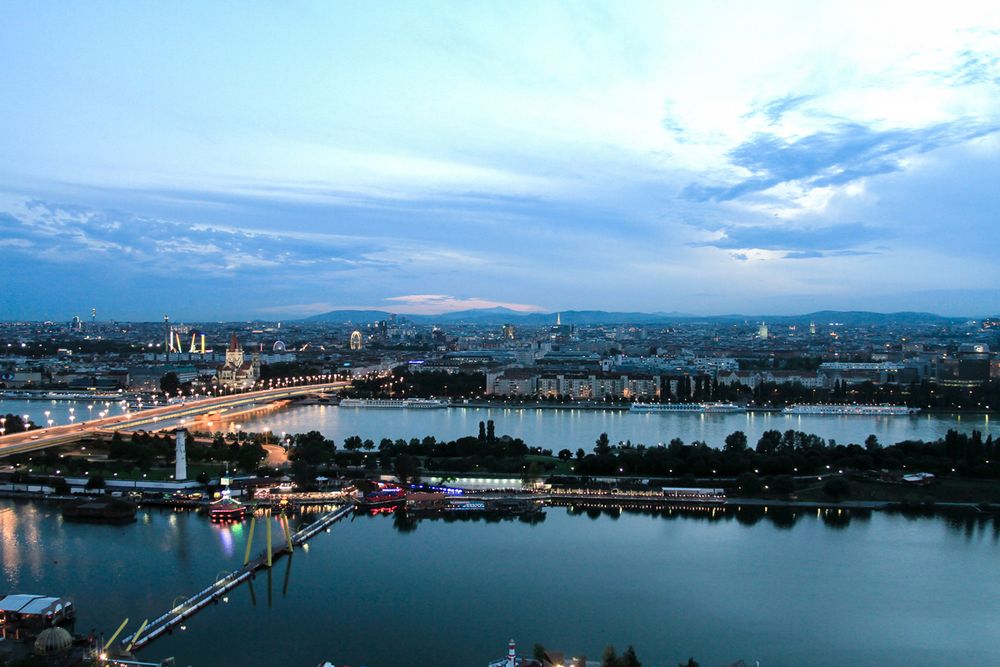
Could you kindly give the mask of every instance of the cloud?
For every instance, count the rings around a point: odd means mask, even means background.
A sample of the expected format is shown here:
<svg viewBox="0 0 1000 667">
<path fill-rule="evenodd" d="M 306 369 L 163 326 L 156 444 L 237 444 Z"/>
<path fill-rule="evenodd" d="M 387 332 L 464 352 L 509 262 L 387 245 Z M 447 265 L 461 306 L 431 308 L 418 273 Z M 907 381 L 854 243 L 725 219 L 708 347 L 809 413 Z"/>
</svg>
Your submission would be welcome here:
<svg viewBox="0 0 1000 667">
<path fill-rule="evenodd" d="M 734 251 L 729 255 L 738 260 L 811 259 L 830 257 L 845 257 L 872 254 L 884 250 L 884 246 L 873 246 L 875 242 L 884 240 L 891 234 L 885 230 L 858 223 L 817 227 L 794 227 L 788 224 L 776 226 L 730 226 L 713 233 L 711 239 L 689 243 L 693 247 L 709 247 Z"/>
<path fill-rule="evenodd" d="M 829 130 L 790 140 L 772 133 L 759 133 L 729 152 L 728 157 L 733 165 L 749 171 L 752 175 L 732 185 L 710 186 L 694 183 L 685 188 L 684 195 L 696 201 L 729 201 L 749 194 L 768 190 L 785 182 L 796 182 L 807 188 L 841 185 L 866 177 L 900 171 L 904 157 L 968 141 L 997 131 L 1000 126 L 958 121 L 924 128 L 877 130 L 863 124 L 851 122 L 839 123 Z"/>
</svg>

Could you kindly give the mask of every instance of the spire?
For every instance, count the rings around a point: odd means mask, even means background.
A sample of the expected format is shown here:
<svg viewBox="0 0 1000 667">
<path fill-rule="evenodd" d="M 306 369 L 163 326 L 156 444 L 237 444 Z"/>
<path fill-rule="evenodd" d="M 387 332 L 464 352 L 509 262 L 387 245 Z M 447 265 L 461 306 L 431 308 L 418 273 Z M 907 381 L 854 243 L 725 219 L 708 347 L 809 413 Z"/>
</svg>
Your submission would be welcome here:
<svg viewBox="0 0 1000 667">
<path fill-rule="evenodd" d="M 241 349 L 235 332 L 232 333 L 228 351 L 233 352 L 239 351 Z"/>
<path fill-rule="evenodd" d="M 561 326 L 561 313 L 557 312 L 556 326 Z"/>
</svg>

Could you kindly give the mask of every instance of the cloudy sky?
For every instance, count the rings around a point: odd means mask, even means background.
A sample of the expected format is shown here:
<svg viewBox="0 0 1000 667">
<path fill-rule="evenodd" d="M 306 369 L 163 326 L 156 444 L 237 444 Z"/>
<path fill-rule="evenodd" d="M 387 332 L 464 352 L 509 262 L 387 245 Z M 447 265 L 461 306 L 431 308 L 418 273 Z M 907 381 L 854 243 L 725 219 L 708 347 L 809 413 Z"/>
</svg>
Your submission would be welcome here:
<svg viewBox="0 0 1000 667">
<path fill-rule="evenodd" d="M 961 316 L 1000 313 L 1000 3 L 794 2 L 273 3 L 2 3 L 0 18 L 0 318 L 68 318 L 97 307 L 102 319 L 269 319 L 299 317 L 341 307 L 430 312 L 499 305 L 526 310 L 590 309 L 775 314 L 822 309 L 924 310 Z"/>
</svg>

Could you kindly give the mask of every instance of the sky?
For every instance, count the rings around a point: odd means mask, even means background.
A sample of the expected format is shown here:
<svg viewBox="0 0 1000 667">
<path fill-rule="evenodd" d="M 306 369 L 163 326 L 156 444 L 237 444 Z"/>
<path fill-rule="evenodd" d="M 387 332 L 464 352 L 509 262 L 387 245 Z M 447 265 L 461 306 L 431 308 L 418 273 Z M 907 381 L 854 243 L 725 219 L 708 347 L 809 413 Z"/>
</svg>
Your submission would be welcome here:
<svg viewBox="0 0 1000 667">
<path fill-rule="evenodd" d="M 592 309 L 709 314 L 792 314 L 824 309 L 919 310 L 964 317 L 1000 314 L 1000 2 L 893 2 L 410 2 L 102 3 L 6 2 L 0 9 L 0 319 L 68 319 L 75 315 L 124 320 L 287 320 L 342 308 L 427 313 L 499 306 L 525 311 Z"/>
</svg>

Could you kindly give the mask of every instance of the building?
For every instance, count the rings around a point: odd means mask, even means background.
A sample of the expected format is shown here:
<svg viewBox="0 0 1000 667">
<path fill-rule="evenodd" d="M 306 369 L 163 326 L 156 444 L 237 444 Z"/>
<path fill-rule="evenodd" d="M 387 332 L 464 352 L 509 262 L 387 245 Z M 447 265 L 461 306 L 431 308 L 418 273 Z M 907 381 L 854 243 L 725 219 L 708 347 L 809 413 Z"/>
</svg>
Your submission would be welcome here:
<svg viewBox="0 0 1000 667">
<path fill-rule="evenodd" d="M 260 357 L 258 353 L 252 353 L 249 361 L 246 360 L 243 349 L 234 333 L 231 338 L 229 346 L 227 350 L 225 363 L 217 370 L 217 379 L 221 387 L 242 389 L 252 387 L 260 377 Z"/>
</svg>

